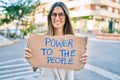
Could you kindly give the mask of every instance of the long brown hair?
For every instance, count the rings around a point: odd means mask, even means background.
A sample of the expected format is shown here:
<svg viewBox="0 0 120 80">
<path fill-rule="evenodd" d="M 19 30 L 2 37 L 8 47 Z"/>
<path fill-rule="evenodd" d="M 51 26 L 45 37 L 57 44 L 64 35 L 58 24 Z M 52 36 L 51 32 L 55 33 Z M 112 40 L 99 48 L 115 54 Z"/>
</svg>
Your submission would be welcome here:
<svg viewBox="0 0 120 80">
<path fill-rule="evenodd" d="M 66 34 L 73 34 L 74 35 L 73 29 L 72 28 L 71 19 L 70 18 L 68 9 L 66 5 L 62 2 L 57 2 L 55 3 L 51 6 L 50 11 L 47 18 L 48 22 L 48 26 L 47 35 L 55 36 L 53 35 L 55 35 L 55 31 L 53 25 L 52 24 L 51 15 L 55 7 L 58 6 L 62 8 L 66 16 L 65 18 L 66 18 L 63 30 L 63 34 L 65 35 Z"/>
</svg>

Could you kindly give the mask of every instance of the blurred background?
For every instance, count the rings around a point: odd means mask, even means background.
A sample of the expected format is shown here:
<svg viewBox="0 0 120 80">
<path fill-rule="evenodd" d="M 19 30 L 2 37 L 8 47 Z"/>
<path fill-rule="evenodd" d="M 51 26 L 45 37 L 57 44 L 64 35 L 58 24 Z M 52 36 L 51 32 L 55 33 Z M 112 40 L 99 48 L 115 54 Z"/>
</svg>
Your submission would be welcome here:
<svg viewBox="0 0 120 80">
<path fill-rule="evenodd" d="M 48 16 L 50 6 L 57 0 L 33 0 L 35 1 L 27 0 L 28 1 L 22 0 L 6 0 L 2 1 L 2 0 L 0 2 L 0 34 L 1 34 L 7 37 L 17 38 L 18 37 L 22 38 L 28 34 L 30 32 L 35 32 L 39 33 L 44 32 L 47 30 L 47 14 Z M 58 0 L 64 2 L 67 6 L 69 10 L 73 26 L 74 30 L 77 32 L 83 32 L 104 33 L 120 33 L 120 0 L 80 0 Z"/>
<path fill-rule="evenodd" d="M 67 6 L 69 10 L 72 23 L 75 34 L 75 35 L 79 36 L 83 35 L 88 37 L 87 54 L 88 52 L 88 62 L 84 69 L 79 71 L 75 71 L 75 80 L 120 80 L 120 68 L 119 70 L 120 64 L 119 60 L 120 58 L 120 46 L 119 48 L 120 42 L 120 0 L 0 0 L 0 80 L 31 80 L 38 80 L 39 71 L 34 73 L 33 73 L 31 68 L 24 58 L 24 47 L 26 47 L 26 40 L 28 37 L 30 32 L 31 33 L 36 33 L 43 34 L 46 32 L 47 28 L 47 16 L 49 12 L 50 7 L 53 3 L 57 1 L 61 1 L 65 3 Z M 25 77 L 27 76 L 28 78 Z"/>
</svg>

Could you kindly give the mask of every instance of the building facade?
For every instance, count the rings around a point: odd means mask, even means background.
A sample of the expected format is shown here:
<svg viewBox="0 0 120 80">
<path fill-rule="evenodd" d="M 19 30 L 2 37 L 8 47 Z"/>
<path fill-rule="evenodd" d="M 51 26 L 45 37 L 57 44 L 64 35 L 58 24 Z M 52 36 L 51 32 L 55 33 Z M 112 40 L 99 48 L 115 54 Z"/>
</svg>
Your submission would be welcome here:
<svg viewBox="0 0 120 80">
<path fill-rule="evenodd" d="M 114 24 L 113 28 L 115 29 L 117 29 L 115 28 L 120 29 L 120 0 L 58 0 L 64 2 L 67 6 L 69 8 L 70 14 L 73 24 L 74 29 L 75 29 L 81 32 L 84 31 L 98 31 L 96 32 L 103 30 L 103 29 L 107 29 L 110 21 L 112 19 Z M 41 4 L 36 10 L 36 15 L 35 20 L 37 21 L 35 21 L 38 25 L 41 21 L 41 23 L 46 23 L 46 19 L 47 19 L 46 17 L 50 7 L 56 0 L 51 0 L 48 2 L 47 2 L 43 0 L 45 2 L 41 2 Z"/>
</svg>

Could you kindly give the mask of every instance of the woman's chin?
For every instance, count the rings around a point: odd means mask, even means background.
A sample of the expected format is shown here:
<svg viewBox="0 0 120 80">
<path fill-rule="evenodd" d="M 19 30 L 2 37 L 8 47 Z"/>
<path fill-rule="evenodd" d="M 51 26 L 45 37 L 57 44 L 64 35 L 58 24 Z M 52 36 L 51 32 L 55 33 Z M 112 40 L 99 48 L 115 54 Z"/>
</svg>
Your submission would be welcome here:
<svg viewBox="0 0 120 80">
<path fill-rule="evenodd" d="M 64 28 L 62 26 L 58 25 L 54 26 L 54 28 L 58 29 L 56 28 L 60 29 L 58 28 Z"/>
</svg>

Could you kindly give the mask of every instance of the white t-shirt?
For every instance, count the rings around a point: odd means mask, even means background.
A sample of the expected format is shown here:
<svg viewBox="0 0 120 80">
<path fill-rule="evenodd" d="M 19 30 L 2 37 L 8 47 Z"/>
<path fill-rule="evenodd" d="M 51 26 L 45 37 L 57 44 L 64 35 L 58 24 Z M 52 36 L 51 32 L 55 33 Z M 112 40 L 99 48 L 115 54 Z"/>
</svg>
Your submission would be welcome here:
<svg viewBox="0 0 120 80">
<path fill-rule="evenodd" d="M 73 75 L 74 77 L 74 71 L 72 70 L 59 69 L 53 68 L 40 68 L 40 80 L 73 80 L 74 79 Z"/>
</svg>

